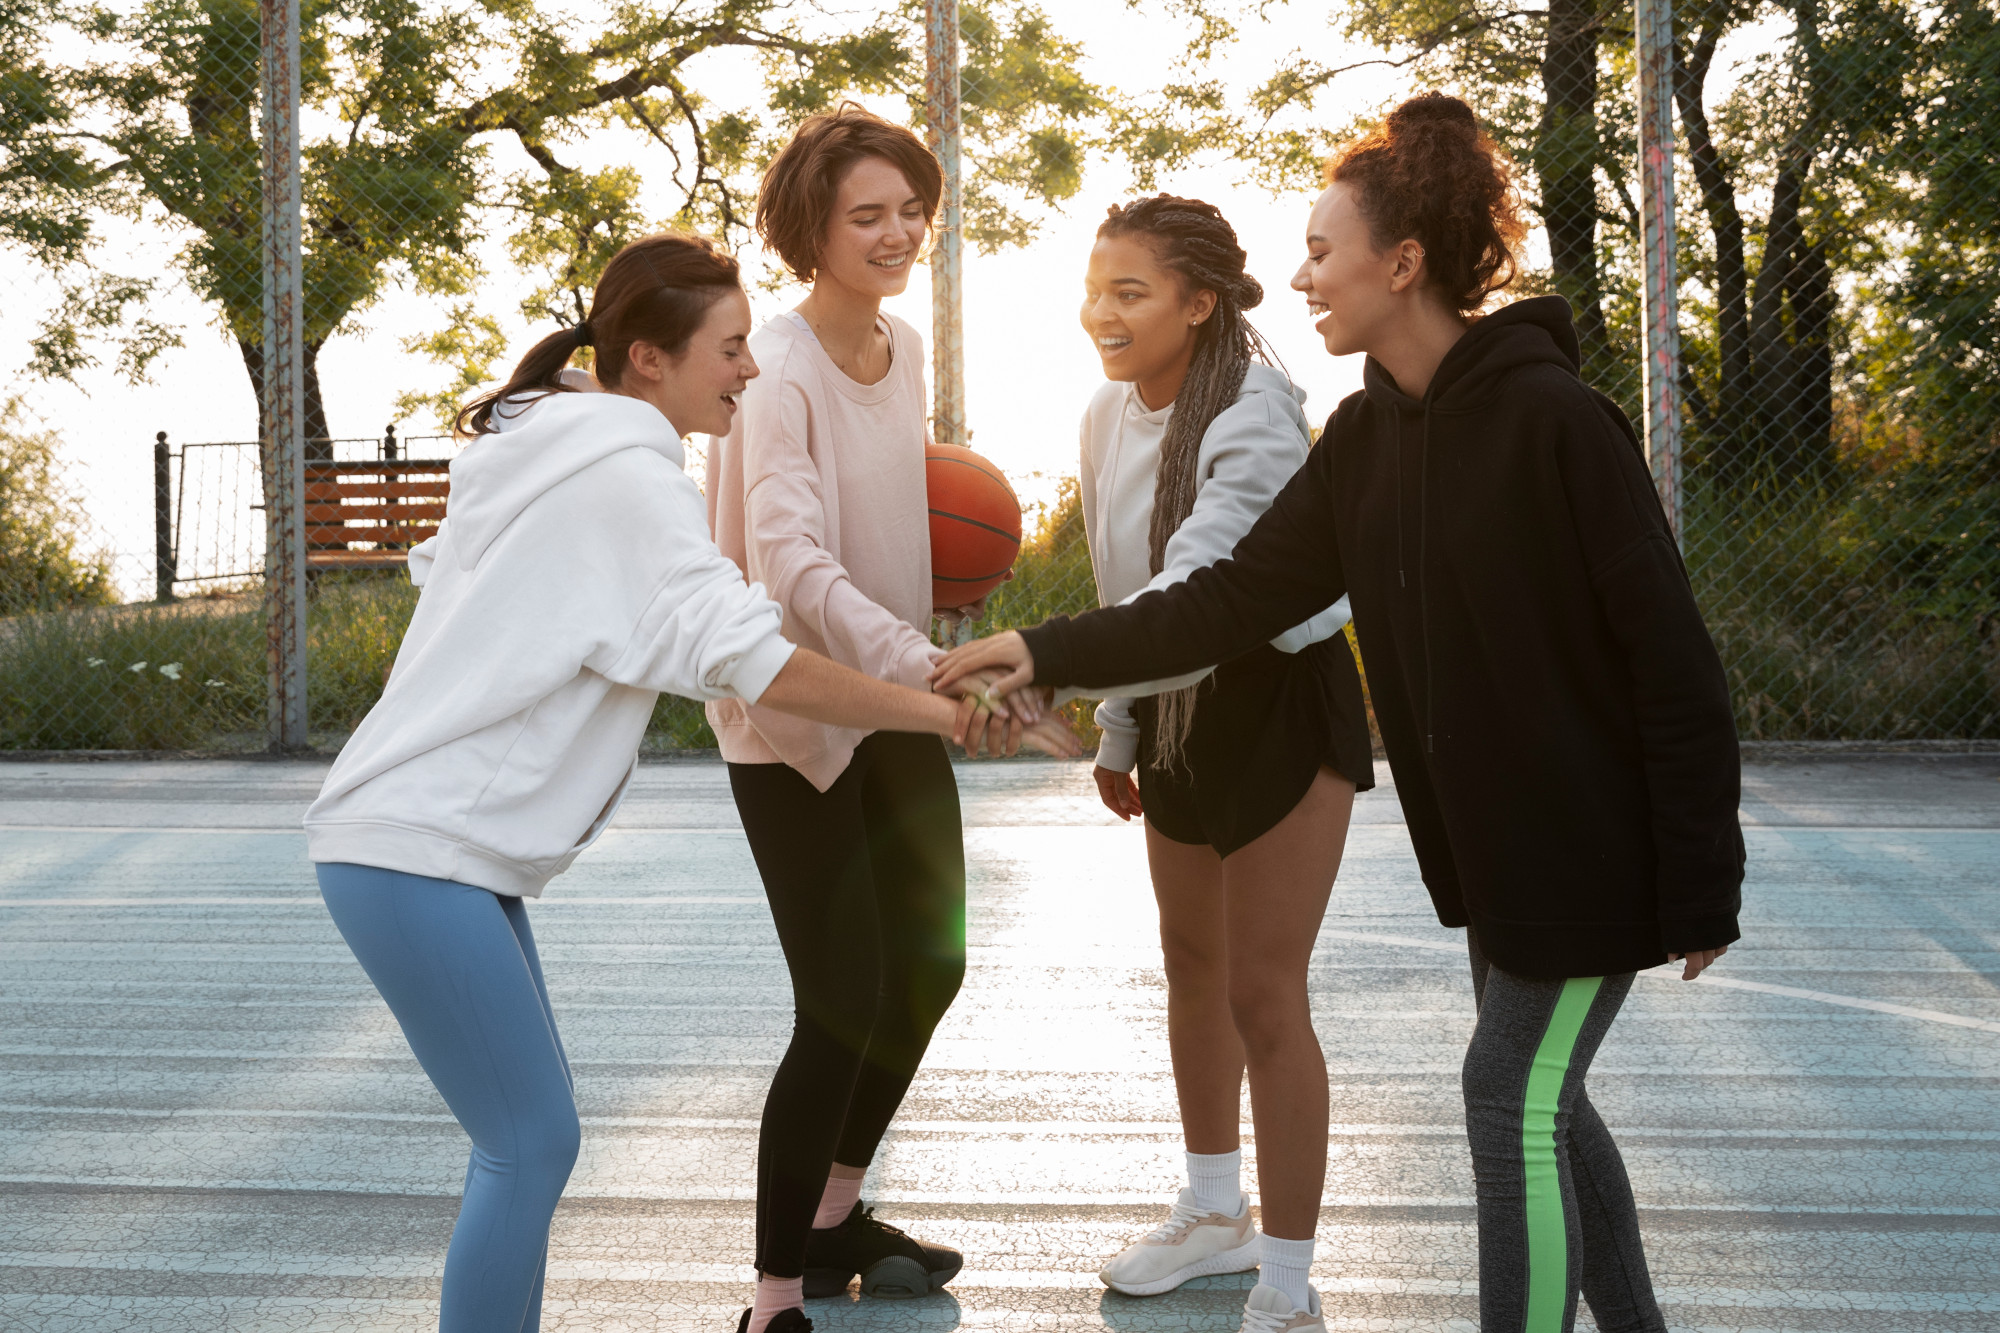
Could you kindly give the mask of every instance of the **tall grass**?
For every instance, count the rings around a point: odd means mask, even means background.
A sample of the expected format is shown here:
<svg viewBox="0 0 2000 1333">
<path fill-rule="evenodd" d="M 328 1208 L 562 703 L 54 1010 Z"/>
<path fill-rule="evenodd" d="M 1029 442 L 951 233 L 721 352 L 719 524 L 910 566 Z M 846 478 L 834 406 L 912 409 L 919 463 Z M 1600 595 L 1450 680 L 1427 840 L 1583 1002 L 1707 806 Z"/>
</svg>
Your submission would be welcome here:
<svg viewBox="0 0 2000 1333">
<path fill-rule="evenodd" d="M 265 621 L 256 594 L 244 592 L 156 605 L 64 610 L 0 620 L 0 749 L 165 749 L 242 751 L 262 749 L 265 724 Z M 308 614 L 308 727 L 316 744 L 338 741 L 375 703 L 417 600 L 406 579 L 369 575 L 327 575 L 317 581 Z"/>
<path fill-rule="evenodd" d="M 1756 740 L 1993 738 L 2000 735 L 2000 638 L 1995 638 L 2000 589 L 2000 494 L 1963 474 L 1906 469 L 1892 475 L 1849 477 L 1821 489 L 1691 484 L 1685 510 L 1685 548 L 1691 579 L 1729 678 L 1741 736 Z"/>
<path fill-rule="evenodd" d="M 1684 543 L 1691 577 L 1727 671 L 1743 737 L 1756 740 L 2000 738 L 2000 490 L 1978 477 L 1905 467 L 1892 474 L 1853 476 L 1817 489 L 1738 485 L 1727 490 L 1690 478 Z M 264 747 L 264 621 L 254 591 L 158 606 L 88 607 L 0 617 L 0 750 L 155 749 L 254 751 Z M 316 584 L 309 615 L 310 728 L 315 746 L 336 746 L 376 701 L 418 596 L 402 577 L 329 574 Z M 1076 614 L 1095 605 L 1095 589 L 1073 486 L 1042 514 L 1020 552 L 1015 580 L 994 590 L 980 633 L 1035 624 L 1053 614 Z M 710 749 L 716 743 L 698 704 L 663 695 L 645 740 L 652 750 Z M 1089 703 L 1078 701 L 1067 715 L 1081 738 L 1094 745 Z"/>
</svg>

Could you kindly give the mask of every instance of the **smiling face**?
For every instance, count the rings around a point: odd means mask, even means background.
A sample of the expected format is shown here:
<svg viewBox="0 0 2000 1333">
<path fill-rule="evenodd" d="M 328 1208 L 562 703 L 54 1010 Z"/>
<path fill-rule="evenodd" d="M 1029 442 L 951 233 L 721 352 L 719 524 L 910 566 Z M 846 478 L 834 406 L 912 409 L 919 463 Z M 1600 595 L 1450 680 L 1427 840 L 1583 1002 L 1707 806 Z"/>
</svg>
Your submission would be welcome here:
<svg viewBox="0 0 2000 1333">
<path fill-rule="evenodd" d="M 633 343 L 629 355 L 629 370 L 617 388 L 650 402 L 663 413 L 682 437 L 698 434 L 724 435 L 729 432 L 744 387 L 760 373 L 747 344 L 752 327 L 749 301 L 740 288 L 730 288 L 709 305 L 702 322 L 680 354 L 668 354 L 648 343 Z"/>
<path fill-rule="evenodd" d="M 861 295 L 882 299 L 901 294 L 908 285 L 911 267 L 920 255 L 929 225 L 929 215 L 922 200 L 898 167 L 882 158 L 868 157 L 854 163 L 840 180 L 818 260 L 815 284 L 829 279 Z"/>
<path fill-rule="evenodd" d="M 1085 277 L 1085 296 L 1080 312 L 1080 324 L 1092 340 L 1108 380 L 1136 383 L 1147 406 L 1156 410 L 1173 401 L 1193 353 L 1198 327 L 1214 310 L 1216 294 L 1205 290 L 1189 292 L 1179 274 L 1162 264 L 1152 244 L 1141 235 L 1127 233 L 1101 237 L 1094 243 Z"/>
<path fill-rule="evenodd" d="M 1413 239 L 1378 251 L 1352 186 L 1335 182 L 1319 196 L 1308 219 L 1307 257 L 1289 285 L 1307 296 L 1308 311 L 1330 354 L 1339 356 L 1372 350 L 1408 303 L 1404 296 L 1419 279 L 1423 251 Z"/>
</svg>

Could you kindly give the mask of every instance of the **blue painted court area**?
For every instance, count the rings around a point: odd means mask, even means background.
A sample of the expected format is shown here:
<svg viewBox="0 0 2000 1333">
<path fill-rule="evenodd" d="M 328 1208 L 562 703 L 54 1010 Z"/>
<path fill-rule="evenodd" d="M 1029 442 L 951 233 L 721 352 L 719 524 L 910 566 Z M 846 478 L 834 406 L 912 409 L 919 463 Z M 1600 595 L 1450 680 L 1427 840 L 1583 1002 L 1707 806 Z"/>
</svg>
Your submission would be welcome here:
<svg viewBox="0 0 2000 1333">
<path fill-rule="evenodd" d="M 465 1144 L 318 904 L 296 820 L 322 772 L 318 765 L 220 761 L 0 765 L 0 1315 L 6 1330 L 421 1330 L 428 1324 L 464 1164 Z M 1619 1136 L 1635 1179 L 1656 1283 L 1675 1330 L 1955 1333 L 2000 1329 L 2000 757 L 1894 757 L 1761 761 L 1746 772 L 1746 940 L 1702 983 L 1644 977 L 1596 1064 L 1592 1094 Z M 968 1254 L 952 1292 L 912 1303 L 815 1302 L 821 1330 L 1235 1330 L 1245 1283 L 1231 1278 L 1145 1301 L 1107 1295 L 1093 1277 L 1104 1258 L 1157 1222 L 1179 1181 L 1180 1153 L 1143 838 L 1098 808 L 1084 764 L 962 764 L 972 878 L 970 975 L 866 1190 L 887 1217 Z M 720 765 L 648 765 L 611 834 L 532 908 L 586 1118 L 584 1153 L 555 1229 L 547 1329 L 729 1329 L 750 1288 L 751 1172 L 761 1095 L 789 1025 L 783 968 Z M 1471 1192 L 1455 1078 L 1472 1012 L 1461 940 L 1430 918 L 1391 788 L 1364 796 L 1316 958 L 1313 1004 L 1334 1080 L 1330 1175 L 1315 1275 L 1335 1329 L 1471 1331 L 1476 1307 Z"/>
</svg>

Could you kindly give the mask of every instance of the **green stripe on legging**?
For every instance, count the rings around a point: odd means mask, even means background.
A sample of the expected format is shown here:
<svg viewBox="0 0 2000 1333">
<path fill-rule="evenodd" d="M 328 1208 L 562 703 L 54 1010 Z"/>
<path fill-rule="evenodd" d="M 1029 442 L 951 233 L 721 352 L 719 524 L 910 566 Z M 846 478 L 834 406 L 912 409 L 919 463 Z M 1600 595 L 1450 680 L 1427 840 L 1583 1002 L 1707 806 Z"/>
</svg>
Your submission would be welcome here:
<svg viewBox="0 0 2000 1333">
<path fill-rule="evenodd" d="M 1524 1333 L 1559 1333 L 1568 1299 L 1567 1227 L 1561 1197 L 1554 1133 L 1558 1102 L 1581 1030 L 1603 978 L 1572 978 L 1565 982 L 1533 1060 L 1524 1098 L 1523 1120 L 1526 1226 L 1528 1253 L 1528 1298 Z"/>
</svg>

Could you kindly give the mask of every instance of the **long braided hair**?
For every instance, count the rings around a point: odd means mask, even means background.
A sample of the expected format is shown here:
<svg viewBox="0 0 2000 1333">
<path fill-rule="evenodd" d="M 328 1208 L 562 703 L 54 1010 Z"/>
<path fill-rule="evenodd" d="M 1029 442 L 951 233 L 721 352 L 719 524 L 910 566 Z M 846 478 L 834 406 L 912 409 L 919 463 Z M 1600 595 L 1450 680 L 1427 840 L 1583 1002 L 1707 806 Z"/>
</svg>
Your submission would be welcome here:
<svg viewBox="0 0 2000 1333">
<path fill-rule="evenodd" d="M 1244 315 L 1262 302 L 1263 288 L 1245 269 L 1247 256 L 1230 224 L 1215 206 L 1202 201 L 1160 194 L 1111 207 L 1096 237 L 1144 236 L 1162 265 L 1176 273 L 1189 293 L 1206 290 L 1215 294 L 1215 309 L 1196 330 L 1195 348 L 1163 436 L 1149 536 L 1150 569 L 1155 576 L 1163 570 L 1168 542 L 1194 509 L 1200 444 L 1211 422 L 1237 399 L 1252 360 L 1273 363 L 1269 348 Z M 1162 769 L 1178 764 L 1192 726 L 1197 686 L 1157 696 L 1155 706 L 1154 764 Z"/>
</svg>

